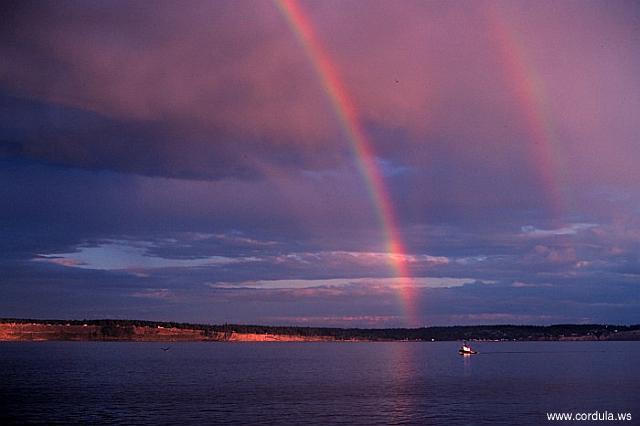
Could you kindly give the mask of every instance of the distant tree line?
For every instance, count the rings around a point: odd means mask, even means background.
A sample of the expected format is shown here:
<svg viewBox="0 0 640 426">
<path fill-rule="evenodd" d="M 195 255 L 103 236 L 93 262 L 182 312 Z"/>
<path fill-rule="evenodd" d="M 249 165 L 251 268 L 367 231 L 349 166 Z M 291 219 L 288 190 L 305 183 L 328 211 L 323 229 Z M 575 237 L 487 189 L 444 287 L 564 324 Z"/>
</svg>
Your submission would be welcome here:
<svg viewBox="0 0 640 426">
<path fill-rule="evenodd" d="M 325 336 L 340 340 L 372 340 L 377 341 L 400 340 L 418 341 L 473 340 L 553 340 L 564 337 L 592 337 L 598 339 L 603 336 L 632 331 L 640 331 L 640 324 L 627 326 L 621 325 L 586 324 L 561 324 L 546 326 L 516 325 L 492 325 L 404 328 L 369 329 L 359 328 L 297 327 L 229 324 L 216 325 L 136 320 L 103 319 L 93 320 L 54 320 L 2 318 L 0 323 L 26 323 L 60 325 L 84 325 L 99 326 L 104 336 L 117 338 L 131 336 L 134 332 L 134 327 L 170 328 L 200 330 L 206 336 L 212 336 L 221 333 L 229 334 L 233 333 L 270 334 L 311 337 L 316 336 Z"/>
</svg>

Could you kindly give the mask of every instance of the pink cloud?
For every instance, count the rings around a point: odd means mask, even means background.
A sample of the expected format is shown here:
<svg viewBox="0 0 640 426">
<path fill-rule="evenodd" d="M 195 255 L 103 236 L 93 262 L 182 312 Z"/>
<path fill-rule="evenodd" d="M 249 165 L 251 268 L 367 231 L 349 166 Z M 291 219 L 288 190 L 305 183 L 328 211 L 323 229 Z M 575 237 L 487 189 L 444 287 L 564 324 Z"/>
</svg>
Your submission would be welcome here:
<svg viewBox="0 0 640 426">
<path fill-rule="evenodd" d="M 174 297 L 174 293 L 169 289 L 163 288 L 157 289 L 151 288 L 136 292 L 130 294 L 133 297 L 151 299 L 168 299 Z"/>
<path fill-rule="evenodd" d="M 429 266 L 446 265 L 451 261 L 445 256 L 432 256 L 424 254 L 407 254 L 383 252 L 336 251 L 321 251 L 323 252 L 305 253 L 294 253 L 284 254 L 277 257 L 276 261 L 280 263 L 285 263 L 289 262 L 298 263 L 322 262 L 323 264 L 336 266 L 342 264 L 350 264 L 361 267 L 372 266 L 380 266 L 391 265 L 396 262 L 400 261 L 410 264 Z"/>
<path fill-rule="evenodd" d="M 20 51 L 8 44 L 0 45 L 4 60 L 0 66 L 0 82 L 11 91 L 128 120 L 166 123 L 178 142 L 154 147 L 168 162 L 200 170 L 203 166 L 189 150 L 200 151 L 212 145 L 241 159 L 243 143 L 250 149 L 296 149 L 309 165 L 334 166 L 346 149 L 339 123 L 309 59 L 279 11 L 271 2 L 189 2 L 189 7 L 173 2 L 158 2 L 152 7 L 132 7 L 120 10 L 108 3 L 68 8 L 44 5 L 18 20 L 12 34 L 33 48 Z M 395 2 L 369 2 L 365 14 L 357 3 L 333 2 L 301 3 L 340 75 L 362 123 L 403 131 L 412 143 L 402 161 L 421 165 L 434 160 L 433 150 L 450 153 L 462 165 L 479 165 L 484 169 L 506 174 L 519 163 L 530 165 L 530 136 L 514 99 L 517 95 L 505 79 L 505 66 L 488 3 Z M 528 100 L 541 116 L 550 117 L 552 154 L 562 168 L 559 185 L 590 182 L 594 170 L 611 181 L 631 184 L 639 178 L 635 160 L 639 151 L 632 112 L 639 110 L 638 64 L 627 59 L 635 55 L 634 26 L 613 12 L 571 3 L 560 5 L 542 2 L 525 11 L 507 3 L 499 3 L 498 19 L 505 20 L 519 52 L 512 52 L 527 60 L 521 78 L 540 82 L 538 98 Z M 461 187 L 447 193 L 465 193 L 455 201 L 472 206 L 487 196 Z M 251 155 L 242 161 L 253 170 L 262 170 L 270 162 Z M 397 146 L 378 144 L 382 155 L 391 153 Z M 84 141 L 63 143 L 82 152 Z M 185 142 L 196 136 L 203 142 Z"/>
<path fill-rule="evenodd" d="M 83 261 L 77 259 L 51 256 L 52 257 L 39 257 L 32 259 L 33 261 L 49 263 L 62 266 L 69 267 L 76 267 L 86 265 Z"/>
<path fill-rule="evenodd" d="M 534 247 L 529 254 L 525 255 L 525 260 L 532 262 L 542 262 L 556 264 L 572 263 L 577 261 L 577 255 L 574 247 L 551 247 L 539 244 Z"/>
</svg>

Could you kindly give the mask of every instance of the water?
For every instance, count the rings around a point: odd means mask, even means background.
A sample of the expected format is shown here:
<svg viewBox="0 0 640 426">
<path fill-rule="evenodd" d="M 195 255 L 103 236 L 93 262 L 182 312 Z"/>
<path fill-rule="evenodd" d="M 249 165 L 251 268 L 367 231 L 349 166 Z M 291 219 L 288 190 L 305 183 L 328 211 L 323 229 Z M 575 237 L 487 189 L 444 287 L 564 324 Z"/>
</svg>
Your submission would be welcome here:
<svg viewBox="0 0 640 426">
<path fill-rule="evenodd" d="M 0 424 L 131 424 L 148 425 L 171 424 L 364 424 L 506 424 L 547 424 L 545 413 L 554 411 L 579 412 L 631 412 L 634 420 L 625 424 L 640 424 L 640 372 L 637 362 L 640 356 L 640 342 L 584 342 L 478 343 L 475 347 L 482 353 L 469 357 L 458 356 L 456 342 L 417 343 L 407 342 L 381 343 L 137 343 L 64 342 L 8 343 L 0 343 L 0 402 L 2 409 Z M 171 346 L 167 352 L 159 348 Z"/>
</svg>

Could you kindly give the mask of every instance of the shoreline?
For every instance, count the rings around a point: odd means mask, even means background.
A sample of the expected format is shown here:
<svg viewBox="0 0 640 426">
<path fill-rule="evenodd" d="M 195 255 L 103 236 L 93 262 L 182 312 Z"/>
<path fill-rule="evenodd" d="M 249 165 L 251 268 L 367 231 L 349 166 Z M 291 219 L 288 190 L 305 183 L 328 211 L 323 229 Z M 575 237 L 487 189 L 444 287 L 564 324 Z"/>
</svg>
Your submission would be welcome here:
<svg viewBox="0 0 640 426">
<path fill-rule="evenodd" d="M 90 320 L 74 321 L 56 320 L 0 319 L 0 341 L 97 341 L 160 342 L 426 342 L 467 340 L 477 342 L 523 341 L 640 341 L 640 325 L 628 326 L 606 325 L 580 325 L 572 324 L 545 326 L 486 325 L 472 326 L 426 327 L 415 329 L 359 329 L 259 326 L 255 325 L 210 325 L 129 320 Z"/>
</svg>

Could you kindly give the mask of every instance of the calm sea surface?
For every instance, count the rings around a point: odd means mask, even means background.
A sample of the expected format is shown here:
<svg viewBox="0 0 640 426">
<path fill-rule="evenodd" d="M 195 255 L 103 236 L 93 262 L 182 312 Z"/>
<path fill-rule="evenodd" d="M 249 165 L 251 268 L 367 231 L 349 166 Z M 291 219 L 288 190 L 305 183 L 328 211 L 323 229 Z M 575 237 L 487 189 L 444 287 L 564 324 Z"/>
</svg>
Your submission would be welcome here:
<svg viewBox="0 0 640 426">
<path fill-rule="evenodd" d="M 0 343 L 0 424 L 30 423 L 47 424 L 131 424 L 148 425 L 171 424 L 364 424 L 466 424 L 547 424 L 545 412 L 631 412 L 634 420 L 623 424 L 640 424 L 640 342 L 504 343 L 479 343 L 474 346 L 482 353 L 471 357 L 459 356 L 456 342 L 416 343 L 131 343 L 65 342 L 9 343 Z M 601 424 L 619 424 L 615 422 L 594 422 Z M 170 345 L 168 352 L 160 349 Z"/>
</svg>

